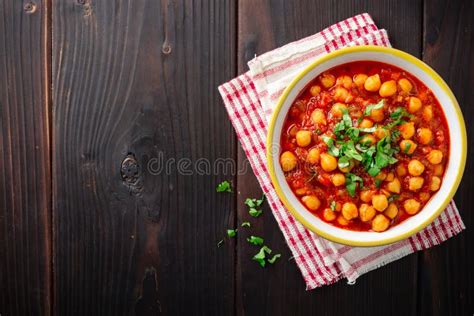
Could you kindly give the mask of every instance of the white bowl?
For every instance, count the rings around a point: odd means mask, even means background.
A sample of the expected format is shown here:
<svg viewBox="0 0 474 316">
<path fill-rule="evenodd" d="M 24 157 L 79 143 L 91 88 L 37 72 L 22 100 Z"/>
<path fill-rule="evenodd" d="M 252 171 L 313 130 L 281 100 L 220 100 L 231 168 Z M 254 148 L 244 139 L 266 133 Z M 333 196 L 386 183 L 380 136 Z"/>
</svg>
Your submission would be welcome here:
<svg viewBox="0 0 474 316">
<path fill-rule="evenodd" d="M 317 60 L 296 76 L 283 93 L 274 112 L 268 131 L 267 142 L 267 162 L 272 181 L 277 193 L 288 210 L 306 227 L 315 233 L 329 240 L 343 244 L 355 246 L 379 246 L 395 242 L 406 238 L 419 231 L 431 223 L 446 207 L 455 194 L 461 180 L 465 165 L 467 149 L 467 140 L 464 120 L 460 109 L 455 97 L 449 87 L 437 73 L 427 65 L 417 58 L 406 53 L 395 49 L 376 46 L 358 46 L 341 49 L 331 53 Z M 280 151 L 280 138 L 283 124 L 290 107 L 303 89 L 317 76 L 330 68 L 353 61 L 377 61 L 396 66 L 408 72 L 416 77 L 428 87 L 435 95 L 444 111 L 448 123 L 450 142 L 450 154 L 441 187 L 433 196 L 420 212 L 384 232 L 359 232 L 339 228 L 325 222 L 307 210 L 292 192 L 285 178 L 279 162 Z"/>
</svg>

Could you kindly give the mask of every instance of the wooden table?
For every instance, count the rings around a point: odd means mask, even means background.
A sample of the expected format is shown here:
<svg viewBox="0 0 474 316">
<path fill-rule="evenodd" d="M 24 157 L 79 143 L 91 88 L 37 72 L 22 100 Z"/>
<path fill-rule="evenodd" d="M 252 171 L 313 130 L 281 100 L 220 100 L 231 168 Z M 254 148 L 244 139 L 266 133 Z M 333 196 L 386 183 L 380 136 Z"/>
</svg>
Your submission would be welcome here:
<svg viewBox="0 0 474 316">
<path fill-rule="evenodd" d="M 215 160 L 229 158 L 238 162 L 238 167 L 246 165 L 245 155 L 237 141 L 216 86 L 247 70 L 247 61 L 259 54 L 314 33 L 331 24 L 360 12 L 370 12 L 379 27 L 387 29 L 394 46 L 423 59 L 440 73 L 451 86 L 463 110 L 468 129 L 469 149 L 473 148 L 474 100 L 474 1 L 375 1 L 260 1 L 56 0 L 3 0 L 0 5 L 0 257 L 0 315 L 158 315 L 235 315 L 345 315 L 349 314 L 436 315 L 472 315 L 474 308 L 473 160 L 469 157 L 464 178 L 455 198 L 468 230 L 438 247 L 405 258 L 361 277 L 353 287 L 344 282 L 307 292 L 302 279 L 267 205 L 262 218 L 253 221 L 253 233 L 264 237 L 271 248 L 282 253 L 282 260 L 264 270 L 249 258 L 256 252 L 242 234 L 217 248 L 215 243 L 225 235 L 227 229 L 249 219 L 244 199 L 261 195 L 252 172 L 237 176 L 228 172 L 183 174 L 176 166 L 159 174 L 149 165 L 159 159 Z M 217 194 L 214 187 L 225 178 L 231 180 L 237 194 Z"/>
</svg>

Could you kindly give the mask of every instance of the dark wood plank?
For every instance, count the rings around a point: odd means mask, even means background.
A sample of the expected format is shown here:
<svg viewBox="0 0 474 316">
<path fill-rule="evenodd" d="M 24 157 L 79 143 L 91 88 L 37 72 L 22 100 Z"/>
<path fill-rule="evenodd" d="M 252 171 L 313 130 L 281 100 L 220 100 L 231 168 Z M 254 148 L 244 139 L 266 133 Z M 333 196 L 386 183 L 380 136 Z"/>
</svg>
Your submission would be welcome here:
<svg viewBox="0 0 474 316">
<path fill-rule="evenodd" d="M 2 169 L 0 179 L 0 315 L 48 315 L 50 311 L 51 268 L 50 251 L 50 204 L 51 186 L 50 163 L 49 92 L 48 31 L 48 13 L 46 9 L 47 1 L 38 1 L 34 2 L 5 0 L 0 2 L 0 165 Z"/>
<path fill-rule="evenodd" d="M 306 293 L 304 283 L 295 263 L 287 260 L 291 256 L 274 219 L 267 208 L 263 218 L 255 222 L 254 232 L 264 237 L 271 248 L 283 252 L 283 261 L 263 271 L 250 258 L 256 250 L 245 242 L 245 236 L 239 236 L 238 248 L 237 283 L 237 314 L 302 315 L 314 314 L 335 315 L 353 314 L 355 307 L 359 314 L 376 314 L 411 315 L 416 314 L 417 255 L 413 255 L 381 268 L 360 278 L 354 286 L 347 286 L 344 281 Z M 238 69 L 240 74 L 248 69 L 246 62 L 256 54 L 260 54 L 294 40 L 310 35 L 338 21 L 356 14 L 364 12 L 371 14 L 379 27 L 388 29 L 393 46 L 419 56 L 421 51 L 421 31 L 422 7 L 421 1 L 394 1 L 385 2 L 373 1 L 291 1 L 240 1 L 239 8 Z M 260 192 L 254 175 L 250 173 L 238 178 L 238 187 L 240 194 L 238 200 L 238 215 L 240 221 L 248 219 L 247 208 L 242 204 L 247 196 L 259 196 Z M 245 154 L 239 149 L 239 160 L 241 164 L 245 163 Z"/>
<path fill-rule="evenodd" d="M 465 232 L 442 245 L 424 252 L 420 261 L 420 273 L 424 277 L 420 278 L 419 315 L 471 315 L 474 310 L 474 255 L 472 251 L 472 244 L 474 240 L 474 234 L 471 229 L 474 224 L 474 216 L 471 209 L 474 204 L 474 197 L 472 193 L 474 182 L 472 175 L 474 171 L 474 161 L 468 158 L 463 179 L 455 197 L 456 202 L 465 224 L 468 228 Z M 426 1 L 424 9 L 424 42 L 423 59 L 430 65 L 444 78 L 455 94 L 462 109 L 466 123 L 468 134 L 468 157 L 472 157 L 473 152 L 474 138 L 472 127 L 474 123 L 474 95 L 472 87 L 474 86 L 474 33 L 474 2 L 467 1 Z"/>
<path fill-rule="evenodd" d="M 235 195 L 215 192 L 216 184 L 225 178 L 233 179 L 233 175 L 220 172 L 201 175 L 193 171 L 188 176 L 189 164 L 201 158 L 213 163 L 219 158 L 236 158 L 236 142 L 216 87 L 235 75 L 236 6 L 232 1 L 177 2 L 144 0 L 124 1 L 67 1 L 53 1 L 53 42 L 54 160 L 53 175 L 54 179 L 55 311 L 61 315 L 129 315 L 186 314 L 225 315 L 233 313 L 234 289 L 234 249 L 231 242 L 220 248 L 215 243 L 224 236 L 226 227 L 233 227 L 235 218 Z M 169 171 L 159 169 L 160 160 L 176 159 Z"/>
</svg>

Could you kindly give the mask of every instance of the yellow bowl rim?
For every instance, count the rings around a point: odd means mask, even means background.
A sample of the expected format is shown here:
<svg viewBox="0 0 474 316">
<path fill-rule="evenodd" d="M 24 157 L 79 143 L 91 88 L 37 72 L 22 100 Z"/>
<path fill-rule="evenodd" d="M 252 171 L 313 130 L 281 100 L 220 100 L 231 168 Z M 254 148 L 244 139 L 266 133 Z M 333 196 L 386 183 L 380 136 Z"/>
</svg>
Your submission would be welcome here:
<svg viewBox="0 0 474 316">
<path fill-rule="evenodd" d="M 467 136 L 464 119 L 458 103 L 452 91 L 443 79 L 429 66 L 419 59 L 405 52 L 393 48 L 369 45 L 365 46 L 358 46 L 343 48 L 319 58 L 308 66 L 295 77 L 285 89 L 278 101 L 270 122 L 267 135 L 267 163 L 270 176 L 275 189 L 279 197 L 285 206 L 295 218 L 307 228 L 318 235 L 328 240 L 342 244 L 353 246 L 366 247 L 387 245 L 404 239 L 409 237 L 423 229 L 439 216 L 449 203 L 455 194 L 460 183 L 465 167 L 467 152 Z M 431 77 L 444 91 L 451 100 L 454 106 L 461 132 L 462 143 L 461 162 L 459 166 L 454 184 L 436 211 L 429 217 L 420 223 L 419 225 L 400 235 L 376 241 L 367 241 L 361 242 L 345 239 L 325 232 L 317 228 L 303 218 L 296 210 L 286 198 L 280 185 L 277 180 L 273 162 L 273 157 L 271 148 L 275 125 L 280 111 L 290 92 L 301 79 L 310 71 L 317 66 L 333 58 L 356 52 L 378 52 L 392 55 L 406 60 L 421 69 Z"/>
</svg>

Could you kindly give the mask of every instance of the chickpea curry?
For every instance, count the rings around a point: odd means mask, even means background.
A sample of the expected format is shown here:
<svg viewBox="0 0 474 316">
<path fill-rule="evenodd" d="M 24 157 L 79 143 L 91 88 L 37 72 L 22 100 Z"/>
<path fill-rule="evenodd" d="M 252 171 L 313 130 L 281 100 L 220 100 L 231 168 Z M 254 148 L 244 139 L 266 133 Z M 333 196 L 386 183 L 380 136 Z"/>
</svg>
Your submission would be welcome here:
<svg viewBox="0 0 474 316">
<path fill-rule="evenodd" d="M 358 61 L 337 66 L 320 75 L 307 86 L 291 106 L 282 129 L 280 163 L 289 186 L 307 209 L 323 220 L 339 227 L 351 230 L 382 232 L 419 212 L 440 187 L 449 154 L 449 132 L 445 116 L 438 101 L 430 90 L 414 76 L 392 65 L 370 61 Z"/>
</svg>

